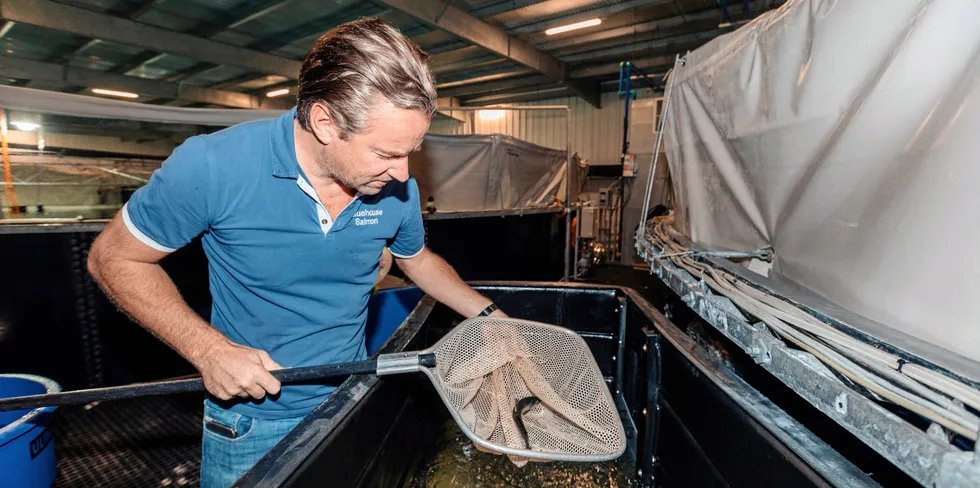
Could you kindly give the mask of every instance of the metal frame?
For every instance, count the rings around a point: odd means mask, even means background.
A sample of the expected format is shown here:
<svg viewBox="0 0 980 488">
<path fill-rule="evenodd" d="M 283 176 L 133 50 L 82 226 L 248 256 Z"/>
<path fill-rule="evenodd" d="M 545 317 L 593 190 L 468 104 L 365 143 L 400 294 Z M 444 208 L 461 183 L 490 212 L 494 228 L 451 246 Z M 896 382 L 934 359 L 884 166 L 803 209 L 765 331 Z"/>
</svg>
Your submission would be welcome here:
<svg viewBox="0 0 980 488">
<path fill-rule="evenodd" d="M 436 110 L 449 113 L 456 111 L 473 112 L 491 110 L 516 111 L 551 111 L 564 110 L 566 117 L 566 173 L 565 177 L 566 191 L 564 206 L 565 218 L 565 244 L 563 281 L 570 281 L 570 263 L 572 246 L 570 242 L 571 238 L 571 216 L 572 208 L 571 201 L 572 187 L 571 174 L 572 170 L 571 159 L 571 108 L 566 105 L 541 105 L 535 106 L 501 107 L 494 106 L 478 107 L 440 107 Z M 526 209 L 523 213 L 529 213 Z"/>
<path fill-rule="evenodd" d="M 669 110 L 671 97 L 671 93 L 674 83 L 676 69 L 681 63 L 680 56 L 675 56 L 674 66 L 671 71 L 671 75 L 664 98 L 664 107 L 660 117 L 653 154 L 653 159 L 645 190 L 643 209 L 640 218 L 641 223 L 645 224 L 649 210 L 649 202 L 655 177 L 663 135 L 665 124 Z M 645 228 L 642 224 L 639 228 Z"/>
<path fill-rule="evenodd" d="M 468 218 L 491 217 L 497 217 L 516 216 L 553 213 L 560 209 L 552 207 L 550 208 L 539 208 L 517 209 L 477 211 L 454 211 L 438 212 L 431 214 L 423 213 L 423 220 L 447 220 Z"/>
<path fill-rule="evenodd" d="M 18 235 L 33 234 L 56 233 L 78 233 L 101 232 L 107 224 L 104 222 L 86 222 L 42 223 L 12 224 L 0 222 L 0 235 Z M 49 220 L 47 219 L 8 219 L 11 220 Z"/>
<path fill-rule="evenodd" d="M 658 257 L 663 251 L 647 240 L 637 237 L 637 251 L 651 267 L 651 272 L 663 281 L 693 310 L 730 340 L 752 356 L 760 366 L 789 387 L 815 407 L 924 486 L 935 486 L 942 473 L 940 467 L 944 464 L 964 455 L 972 455 L 931 437 L 843 383 L 820 362 L 809 354 L 791 349 L 775 338 L 762 326 L 750 324 L 727 298 L 711 293 L 706 284 Z"/>
<path fill-rule="evenodd" d="M 653 344 L 660 348 L 662 344 L 671 346 L 683 357 L 702 372 L 703 376 L 745 411 L 748 416 L 757 422 L 807 464 L 834 486 L 847 487 L 872 487 L 878 485 L 847 459 L 770 399 L 757 390 L 731 369 L 724 361 L 697 345 L 695 341 L 662 314 L 634 290 L 626 289 L 625 294 L 644 314 L 656 318 L 654 330 L 661 339 Z M 654 412 L 652 405 L 649 411 Z"/>
</svg>

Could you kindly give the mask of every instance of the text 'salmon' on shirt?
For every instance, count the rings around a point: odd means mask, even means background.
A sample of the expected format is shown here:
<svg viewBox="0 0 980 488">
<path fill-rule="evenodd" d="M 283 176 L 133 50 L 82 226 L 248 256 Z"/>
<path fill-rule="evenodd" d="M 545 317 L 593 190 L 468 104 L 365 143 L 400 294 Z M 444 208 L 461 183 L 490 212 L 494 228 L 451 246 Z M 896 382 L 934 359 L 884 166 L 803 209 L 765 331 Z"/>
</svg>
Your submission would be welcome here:
<svg viewBox="0 0 980 488">
<path fill-rule="evenodd" d="M 377 195 L 356 197 L 334 220 L 330 217 L 297 162 L 293 142 L 295 109 L 275 119 L 244 123 L 210 135 L 191 137 L 175 150 L 145 186 L 136 191 L 121 212 L 128 229 L 145 244 L 168 253 L 200 236 L 209 264 L 209 283 L 213 301 L 210 323 L 233 342 L 266 351 L 284 368 L 364 360 L 367 306 L 382 251 L 386 244 L 396 257 L 413 257 L 424 248 L 424 232 L 416 180 L 392 181 Z M 259 401 L 240 401 L 229 409 L 257 418 L 285 418 L 305 415 L 323 401 L 335 385 L 283 385 L 280 396 Z"/>
</svg>

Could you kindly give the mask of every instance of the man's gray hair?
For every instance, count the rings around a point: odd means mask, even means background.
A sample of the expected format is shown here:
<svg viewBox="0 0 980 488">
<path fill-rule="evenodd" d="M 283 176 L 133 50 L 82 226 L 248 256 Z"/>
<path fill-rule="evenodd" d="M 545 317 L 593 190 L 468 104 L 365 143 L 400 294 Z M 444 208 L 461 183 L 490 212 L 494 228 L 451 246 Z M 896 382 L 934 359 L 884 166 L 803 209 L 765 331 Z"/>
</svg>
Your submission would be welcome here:
<svg viewBox="0 0 980 488">
<path fill-rule="evenodd" d="M 340 137 L 345 140 L 363 128 L 371 107 L 381 95 L 397 107 L 418 110 L 430 118 L 436 110 L 437 98 L 433 76 L 428 65 L 428 55 L 396 29 L 377 18 L 365 18 L 338 26 L 320 37 L 305 58 L 299 77 L 297 111 L 300 124 L 306 130 L 310 130 L 310 115 L 313 105 L 320 101 L 327 106 L 335 123 L 340 129 Z"/>
</svg>

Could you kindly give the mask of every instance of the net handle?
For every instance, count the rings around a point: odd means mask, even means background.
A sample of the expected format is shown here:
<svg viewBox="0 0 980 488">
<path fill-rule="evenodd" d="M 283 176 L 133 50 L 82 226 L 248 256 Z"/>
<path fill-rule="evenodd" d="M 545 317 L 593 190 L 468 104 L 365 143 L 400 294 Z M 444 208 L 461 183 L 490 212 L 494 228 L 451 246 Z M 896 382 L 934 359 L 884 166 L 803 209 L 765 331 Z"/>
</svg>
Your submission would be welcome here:
<svg viewBox="0 0 980 488">
<path fill-rule="evenodd" d="M 0 399 L 0 411 L 29 409 L 53 406 L 73 405 L 150 396 L 195 392 L 205 390 L 203 381 L 199 376 L 187 379 L 179 379 L 119 386 L 15 397 Z M 378 372 L 387 364 L 397 360 L 402 364 L 401 370 L 388 369 L 385 374 L 394 374 L 418 371 L 420 367 L 434 367 L 436 363 L 435 355 L 430 353 L 400 353 L 396 354 L 380 355 L 377 359 L 303 367 L 287 368 L 270 371 L 271 375 L 282 383 L 290 383 L 317 380 L 356 374 L 382 374 Z M 408 366 L 414 359 L 414 371 Z"/>
</svg>

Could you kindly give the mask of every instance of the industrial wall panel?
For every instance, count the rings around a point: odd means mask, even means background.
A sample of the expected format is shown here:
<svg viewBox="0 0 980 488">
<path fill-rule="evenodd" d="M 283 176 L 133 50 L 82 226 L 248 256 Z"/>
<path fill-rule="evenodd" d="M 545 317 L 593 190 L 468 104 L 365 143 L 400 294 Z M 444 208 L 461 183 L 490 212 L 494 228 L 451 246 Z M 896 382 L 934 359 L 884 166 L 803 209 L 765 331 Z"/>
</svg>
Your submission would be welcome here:
<svg viewBox="0 0 980 488">
<path fill-rule="evenodd" d="M 594 165 L 618 163 L 622 147 L 624 102 L 614 91 L 602 95 L 602 108 L 596 109 L 579 97 L 566 97 L 525 103 L 521 106 L 552 105 L 568 105 L 571 109 L 571 151 Z M 434 120 L 430 127 L 432 133 L 455 135 L 500 133 L 551 148 L 564 149 L 566 145 L 566 128 L 563 111 L 536 112 L 504 111 L 501 117 L 487 121 L 481 112 L 454 112 L 453 116 L 466 121 L 461 122 L 443 117 Z M 650 90 L 638 90 L 638 99 L 651 97 Z"/>
</svg>

